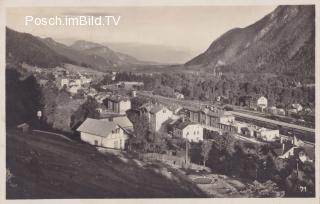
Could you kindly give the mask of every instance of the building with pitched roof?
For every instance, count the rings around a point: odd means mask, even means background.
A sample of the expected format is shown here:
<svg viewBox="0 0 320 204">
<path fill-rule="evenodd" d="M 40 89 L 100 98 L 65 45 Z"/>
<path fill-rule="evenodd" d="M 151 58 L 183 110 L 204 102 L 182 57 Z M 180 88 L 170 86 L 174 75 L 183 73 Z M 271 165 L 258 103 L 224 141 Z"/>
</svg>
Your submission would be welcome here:
<svg viewBox="0 0 320 204">
<path fill-rule="evenodd" d="M 109 110 L 116 113 L 121 114 L 126 114 L 126 111 L 130 109 L 131 109 L 131 103 L 129 99 L 128 98 L 116 95 L 115 95 L 107 97 L 104 101 L 104 103 L 108 110 Z"/>
<path fill-rule="evenodd" d="M 126 133 L 121 126 L 112 121 L 104 120 L 100 120 L 89 118 L 88 118 L 78 127 L 77 131 L 79 131 L 81 140 L 92 145 L 108 148 L 117 149 L 125 149 L 126 147 L 126 143 L 129 138 L 128 134 L 126 134 Z"/>
<path fill-rule="evenodd" d="M 181 120 L 177 120 L 173 125 L 173 131 L 172 133 L 173 137 L 178 138 L 182 138 L 186 139 L 190 142 L 198 142 L 203 140 L 203 128 L 200 124 L 188 121 L 186 121 L 183 119 Z"/>
<path fill-rule="evenodd" d="M 152 107 L 149 112 L 150 114 L 150 122 L 151 130 L 154 130 L 152 131 L 156 132 L 160 130 L 163 123 L 173 116 L 172 110 L 171 112 L 167 107 L 160 105 L 156 105 Z"/>
<path fill-rule="evenodd" d="M 231 132 L 235 131 L 235 128 L 233 124 L 235 122 L 235 118 L 233 114 L 227 111 L 225 111 L 221 109 L 215 108 L 211 110 L 210 110 L 206 108 L 201 108 L 188 107 L 186 110 L 188 116 L 191 122 L 199 123 L 200 124 L 206 126 L 208 126 L 221 129 L 227 131 Z"/>
</svg>

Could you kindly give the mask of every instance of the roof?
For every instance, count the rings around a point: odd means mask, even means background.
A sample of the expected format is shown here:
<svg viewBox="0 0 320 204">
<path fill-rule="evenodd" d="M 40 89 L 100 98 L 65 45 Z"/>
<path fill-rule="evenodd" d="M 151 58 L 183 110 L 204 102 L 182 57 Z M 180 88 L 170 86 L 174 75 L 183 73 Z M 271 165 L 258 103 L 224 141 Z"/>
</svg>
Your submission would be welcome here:
<svg viewBox="0 0 320 204">
<path fill-rule="evenodd" d="M 130 120 L 129 120 L 127 116 L 121 116 L 117 117 L 111 117 L 103 119 L 101 120 L 106 121 L 111 121 L 118 125 L 122 128 L 134 127 L 133 126 L 133 125 Z"/>
<path fill-rule="evenodd" d="M 150 111 L 150 113 L 154 114 L 162 110 L 164 107 L 160 106 L 161 105 L 156 105 L 152 107 Z"/>
<path fill-rule="evenodd" d="M 128 98 L 123 97 L 118 95 L 115 95 L 107 97 L 108 100 L 116 102 L 124 101 L 128 101 Z"/>
<path fill-rule="evenodd" d="M 28 127 L 30 126 L 26 123 L 21 123 L 23 124 L 17 125 L 17 128 Z"/>
<path fill-rule="evenodd" d="M 172 125 L 176 128 L 182 130 L 188 126 L 190 125 L 194 125 L 198 124 L 193 122 L 187 121 L 177 120 L 179 121 L 177 121 Z"/>
<path fill-rule="evenodd" d="M 117 124 L 113 122 L 104 120 L 100 120 L 89 118 L 88 118 L 78 127 L 77 131 L 82 132 L 88 133 L 99 136 L 103 137 L 107 137 L 117 126 Z"/>
</svg>

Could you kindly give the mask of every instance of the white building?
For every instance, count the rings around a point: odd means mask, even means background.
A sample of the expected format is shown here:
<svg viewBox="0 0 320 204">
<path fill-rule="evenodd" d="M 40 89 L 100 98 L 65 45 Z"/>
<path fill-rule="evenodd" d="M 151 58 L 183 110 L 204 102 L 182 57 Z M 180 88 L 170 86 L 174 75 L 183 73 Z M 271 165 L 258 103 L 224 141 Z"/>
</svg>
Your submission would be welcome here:
<svg viewBox="0 0 320 204">
<path fill-rule="evenodd" d="M 256 137 L 264 141 L 268 142 L 272 142 L 278 140 L 276 139 L 280 139 L 279 130 L 274 130 L 263 128 L 259 128 L 261 129 L 257 129 L 256 133 Z"/>
<path fill-rule="evenodd" d="M 101 120 L 100 120 L 88 118 L 80 125 L 80 127 L 76 130 L 80 132 L 80 134 L 81 140 L 92 145 L 109 148 L 116 149 L 125 149 L 126 147 L 126 143 L 129 138 L 129 137 L 123 129 L 113 121 Z"/>
<path fill-rule="evenodd" d="M 73 79 L 75 80 L 71 80 L 69 84 L 69 86 L 81 86 L 81 80 L 79 79 Z"/>
<path fill-rule="evenodd" d="M 79 86 L 74 85 L 70 87 L 69 87 L 68 91 L 69 89 L 69 91 L 72 95 L 76 94 L 78 91 L 79 90 L 82 88 Z"/>
<path fill-rule="evenodd" d="M 266 107 L 267 109 L 268 104 L 268 101 L 266 97 L 262 96 L 255 96 L 251 98 L 249 102 L 249 107 L 255 110 L 257 110 L 264 111 Z"/>
<path fill-rule="evenodd" d="M 184 99 L 184 95 L 178 92 L 175 92 L 174 94 L 176 99 L 181 99 L 179 100 Z"/>
<path fill-rule="evenodd" d="M 303 110 L 303 108 L 300 104 L 296 103 L 297 104 L 292 104 L 292 108 L 293 108 L 297 110 L 297 112 L 299 112 Z"/>
<path fill-rule="evenodd" d="M 60 81 L 59 86 L 59 88 L 68 87 L 69 85 L 69 79 L 67 78 L 62 78 L 58 81 Z"/>
<path fill-rule="evenodd" d="M 168 119 L 172 117 L 173 113 L 169 109 L 165 107 L 160 105 L 155 105 L 157 106 L 153 106 L 149 112 L 150 112 L 150 125 L 152 130 L 156 132 L 160 130 L 163 123 L 168 120 Z"/>
<path fill-rule="evenodd" d="M 186 139 L 190 142 L 198 142 L 203 140 L 203 128 L 200 124 L 194 123 L 187 121 L 182 121 L 179 123 L 174 125 L 173 130 L 173 136 L 178 138 L 182 138 Z"/>
<path fill-rule="evenodd" d="M 130 121 L 126 115 L 124 116 L 112 116 L 101 119 L 103 121 L 111 121 L 118 125 L 123 129 L 128 130 L 133 130 L 133 125 L 131 121 Z"/>
<path fill-rule="evenodd" d="M 258 110 L 262 111 L 266 110 L 264 109 L 267 108 L 268 104 L 268 101 L 266 97 L 262 96 L 258 98 L 257 101 L 257 106 Z"/>
</svg>

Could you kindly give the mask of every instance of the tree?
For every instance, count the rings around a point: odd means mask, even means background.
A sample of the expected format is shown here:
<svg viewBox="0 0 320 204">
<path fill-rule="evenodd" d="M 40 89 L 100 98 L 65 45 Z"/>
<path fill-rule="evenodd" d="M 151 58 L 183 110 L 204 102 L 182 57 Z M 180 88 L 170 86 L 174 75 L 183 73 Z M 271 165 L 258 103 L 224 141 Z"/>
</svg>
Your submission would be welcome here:
<svg viewBox="0 0 320 204">
<path fill-rule="evenodd" d="M 32 75 L 24 79 L 20 79 L 22 75 L 17 71 L 13 69 L 7 69 L 6 72 L 6 124 L 10 126 L 12 125 L 16 125 L 23 122 L 33 122 L 37 120 L 37 114 L 36 116 L 37 111 L 42 110 L 43 105 L 42 104 L 42 96 L 41 89 L 34 76 Z"/>
<path fill-rule="evenodd" d="M 95 99 L 91 97 L 88 97 L 87 101 L 81 105 L 78 109 L 71 117 L 71 123 L 70 125 L 72 129 L 77 128 L 85 119 L 89 117 L 90 118 L 98 119 L 100 115 L 97 109 L 99 106 L 99 105 Z"/>
<path fill-rule="evenodd" d="M 206 161 L 208 160 L 209 154 L 212 148 L 212 141 L 208 140 L 204 140 L 201 146 L 201 154 L 203 158 L 203 165 L 206 166 Z"/>
</svg>

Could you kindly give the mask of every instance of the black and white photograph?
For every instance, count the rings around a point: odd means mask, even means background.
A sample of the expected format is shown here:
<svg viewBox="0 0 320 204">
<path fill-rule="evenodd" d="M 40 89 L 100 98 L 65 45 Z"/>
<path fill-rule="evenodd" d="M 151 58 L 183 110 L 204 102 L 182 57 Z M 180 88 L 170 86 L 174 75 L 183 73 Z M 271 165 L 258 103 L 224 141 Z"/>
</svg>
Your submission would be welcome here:
<svg viewBox="0 0 320 204">
<path fill-rule="evenodd" d="M 316 130 L 316 4 L 237 4 L 224 5 L 148 5 L 96 5 L 76 7 L 59 5 L 47 7 L 29 6 L 5 7 L 5 45 L 5 85 L 3 97 L 5 101 L 5 196 L 5 200 L 48 199 L 107 199 L 111 199 L 210 198 L 209 202 L 215 202 L 216 198 L 289 198 L 316 198 L 317 181 Z"/>
</svg>

